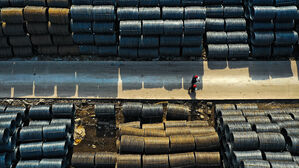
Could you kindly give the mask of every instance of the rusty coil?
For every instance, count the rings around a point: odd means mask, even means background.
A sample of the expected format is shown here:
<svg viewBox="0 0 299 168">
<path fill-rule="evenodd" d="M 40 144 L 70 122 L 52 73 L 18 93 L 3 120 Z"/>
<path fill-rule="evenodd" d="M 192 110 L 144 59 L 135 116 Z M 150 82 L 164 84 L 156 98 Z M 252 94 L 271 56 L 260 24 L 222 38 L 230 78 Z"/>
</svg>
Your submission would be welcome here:
<svg viewBox="0 0 299 168">
<path fill-rule="evenodd" d="M 4 22 L 11 23 L 22 23 L 24 22 L 23 15 L 23 8 L 18 8 L 14 7 L 12 8 L 2 8 L 1 11 L 1 18 Z"/>
<path fill-rule="evenodd" d="M 144 138 L 145 148 L 145 153 L 148 154 L 165 154 L 169 153 L 169 148 L 170 142 L 169 137 L 146 137 Z"/>
<path fill-rule="evenodd" d="M 142 137 L 137 136 L 123 135 L 122 137 L 121 135 L 120 146 L 120 153 L 137 153 L 141 154 L 143 153 L 145 144 L 144 143 L 144 138 Z"/>
<path fill-rule="evenodd" d="M 221 167 L 221 162 L 220 153 L 218 152 L 195 152 L 195 154 L 196 166 L 201 168 L 214 167 Z"/>
<path fill-rule="evenodd" d="M 193 121 L 187 121 L 187 126 L 190 127 L 208 127 L 209 125 L 208 121 L 195 120 Z"/>
<path fill-rule="evenodd" d="M 164 124 L 162 123 L 152 123 L 150 124 L 142 124 L 142 129 L 155 129 L 164 130 Z"/>
<path fill-rule="evenodd" d="M 74 152 L 72 155 L 71 164 L 72 162 L 72 167 L 85 167 L 90 168 L 94 167 L 95 161 L 95 153 L 93 152 Z"/>
<path fill-rule="evenodd" d="M 54 35 L 52 36 L 53 44 L 56 45 L 64 45 L 63 49 L 66 49 L 67 51 L 67 53 L 72 53 L 72 55 L 76 54 L 77 56 L 79 52 L 79 50 L 78 46 L 74 45 L 73 44 L 73 40 L 72 35 L 63 36 L 57 35 L 59 36 Z M 74 50 L 71 52 L 67 50 L 72 49 Z"/>
<path fill-rule="evenodd" d="M 57 55 L 58 53 L 58 47 L 56 46 L 38 46 L 37 49 L 37 53 L 41 55 Z"/>
<path fill-rule="evenodd" d="M 147 128 L 145 129 L 144 130 L 144 136 L 147 137 L 165 137 L 166 135 L 166 134 L 164 130 L 155 129 Z"/>
<path fill-rule="evenodd" d="M 68 8 L 49 8 L 48 12 L 49 14 L 49 20 L 51 23 L 60 24 L 68 24 L 70 19 L 69 18 L 70 13 Z"/>
<path fill-rule="evenodd" d="M 191 134 L 190 129 L 191 128 L 185 127 L 169 127 L 171 128 L 166 128 L 166 136 L 179 135 L 187 135 Z"/>
<path fill-rule="evenodd" d="M 46 7 L 32 6 L 26 6 L 24 9 L 24 17 L 26 21 L 33 22 L 46 22 L 48 21 L 47 16 L 47 9 Z"/>
<path fill-rule="evenodd" d="M 161 104 L 144 104 L 143 106 L 141 115 L 143 119 L 148 119 L 155 118 L 162 119 L 163 115 L 163 105 Z"/>
<path fill-rule="evenodd" d="M 212 151 L 219 150 L 220 146 L 218 134 L 215 132 L 214 134 L 206 135 L 194 136 L 195 145 L 196 147 L 196 151 Z"/>
<path fill-rule="evenodd" d="M 271 123 L 271 121 L 269 117 L 267 116 L 250 116 L 246 117 L 247 122 L 251 124 L 255 124 L 266 123 Z"/>
<path fill-rule="evenodd" d="M 58 51 L 59 55 L 63 56 L 72 55 L 72 56 L 75 55 L 80 55 L 79 48 L 77 45 L 70 45 L 66 46 L 60 46 L 58 47 Z"/>
<path fill-rule="evenodd" d="M 51 35 L 47 34 L 49 35 L 31 35 L 31 41 L 33 45 L 42 46 L 47 46 L 52 45 L 52 42 Z"/>
<path fill-rule="evenodd" d="M 95 167 L 100 167 L 111 168 L 115 168 L 117 158 L 117 154 L 112 152 L 97 152 L 95 155 Z"/>
<path fill-rule="evenodd" d="M 40 23 L 30 22 L 26 22 L 26 26 L 28 33 L 38 35 L 44 34 L 48 34 L 48 27 L 47 23 Z"/>
<path fill-rule="evenodd" d="M 143 168 L 169 168 L 169 166 L 168 155 L 143 155 L 142 158 L 143 164 Z"/>
<path fill-rule="evenodd" d="M 13 52 L 14 56 L 23 57 L 33 56 L 33 54 L 32 47 L 13 47 Z"/>
<path fill-rule="evenodd" d="M 31 46 L 31 43 L 29 35 L 25 35 L 23 36 L 11 36 L 9 37 L 9 41 L 10 45 L 15 46 L 13 47 L 18 46 L 20 47 L 25 46 Z"/>
<path fill-rule="evenodd" d="M 183 120 L 183 119 L 187 120 L 190 115 L 190 110 L 188 106 L 175 104 L 168 104 L 167 107 L 167 119 L 175 119 L 173 120 L 178 119 Z"/>
<path fill-rule="evenodd" d="M 23 35 L 27 34 L 25 32 L 24 25 L 22 24 L 9 24 L 5 22 L 2 22 L 2 26 L 3 32 L 5 35 L 12 36 Z"/>
<path fill-rule="evenodd" d="M 135 121 L 131 122 L 128 122 L 119 124 L 119 128 L 124 127 L 125 127 L 140 128 L 141 124 L 140 125 L 140 121 Z"/>
<path fill-rule="evenodd" d="M 141 160 L 141 155 L 125 154 L 127 155 L 118 155 L 117 160 L 117 168 L 140 168 L 142 167 Z"/>
<path fill-rule="evenodd" d="M 174 135 L 176 136 L 171 136 L 169 137 L 170 143 L 170 151 L 173 152 L 187 152 L 194 151 L 195 147 L 195 143 L 194 138 L 192 135 Z"/>
<path fill-rule="evenodd" d="M 165 126 L 165 128 L 176 127 L 186 127 L 187 125 L 187 121 L 185 120 L 180 120 L 176 121 L 166 121 L 164 122 Z"/>
<path fill-rule="evenodd" d="M 131 135 L 140 136 L 144 136 L 144 130 L 142 129 L 130 127 L 126 127 L 122 126 L 121 128 L 120 126 L 120 134 L 121 136 L 126 135 Z"/>
<path fill-rule="evenodd" d="M 210 134 L 214 134 L 212 133 L 216 132 L 214 127 L 191 127 L 190 129 L 189 127 L 190 133 L 190 134 L 195 135 L 199 135 Z"/>
<path fill-rule="evenodd" d="M 69 25 L 67 24 L 54 24 L 50 22 L 48 22 L 48 30 L 50 34 L 55 35 L 67 35 L 71 34 L 69 30 Z"/>
<path fill-rule="evenodd" d="M 173 154 L 169 154 L 169 163 L 171 168 L 189 167 L 195 167 L 195 157 L 193 152 L 188 152 L 190 153 L 181 153 Z"/>
</svg>

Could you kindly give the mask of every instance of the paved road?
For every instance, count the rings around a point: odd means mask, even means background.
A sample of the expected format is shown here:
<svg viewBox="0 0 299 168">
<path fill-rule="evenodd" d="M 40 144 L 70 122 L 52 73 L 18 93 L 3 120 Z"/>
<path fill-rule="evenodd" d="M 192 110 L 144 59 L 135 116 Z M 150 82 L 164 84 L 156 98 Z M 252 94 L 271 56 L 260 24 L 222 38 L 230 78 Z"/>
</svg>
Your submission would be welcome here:
<svg viewBox="0 0 299 168">
<path fill-rule="evenodd" d="M 298 67 L 296 61 L 233 61 L 227 62 L 223 61 L 211 62 L 127 62 L 62 62 L 21 61 L 17 62 L 7 61 L 9 62 L 0 62 L 0 98 L 6 98 L 10 97 L 17 98 L 93 98 L 105 99 L 109 98 L 130 99 L 201 99 L 210 100 L 243 99 L 299 99 L 299 92 Z M 199 74 L 201 79 L 200 89 L 195 94 L 189 95 L 187 91 L 193 74 Z"/>
</svg>

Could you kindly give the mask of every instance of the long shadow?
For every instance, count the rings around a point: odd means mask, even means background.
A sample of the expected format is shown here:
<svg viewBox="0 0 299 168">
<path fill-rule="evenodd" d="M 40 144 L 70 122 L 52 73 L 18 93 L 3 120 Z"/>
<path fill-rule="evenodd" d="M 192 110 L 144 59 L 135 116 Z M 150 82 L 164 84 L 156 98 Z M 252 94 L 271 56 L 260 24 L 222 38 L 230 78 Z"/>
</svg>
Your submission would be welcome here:
<svg viewBox="0 0 299 168">
<path fill-rule="evenodd" d="M 248 62 L 250 61 L 228 61 L 228 67 L 231 69 L 246 68 L 250 67 L 249 66 L 249 63 Z"/>
<path fill-rule="evenodd" d="M 287 61 L 273 61 L 271 62 L 271 66 L 269 68 L 270 76 L 273 78 L 285 78 L 292 77 L 293 75 L 292 69 L 291 68 L 291 64 L 290 60 L 285 60 Z"/>
<path fill-rule="evenodd" d="M 10 62 L 0 62 L 0 96 L 3 97 L 10 97 L 11 95 L 11 87 L 10 83 L 6 82 L 9 81 L 11 79 L 12 75 L 11 76 L 13 64 Z"/>
<path fill-rule="evenodd" d="M 223 61 L 212 60 L 208 60 L 207 65 L 208 63 L 208 68 L 212 70 L 215 69 L 225 69 L 227 66 L 227 61 L 223 60 Z"/>
<path fill-rule="evenodd" d="M 269 64 L 268 64 L 264 61 L 249 61 L 249 76 L 250 76 L 252 80 L 268 80 L 270 78 L 269 73 L 270 73 L 269 70 Z"/>
<path fill-rule="evenodd" d="M 12 75 L 14 83 L 10 86 L 14 87 L 14 96 L 16 97 L 20 97 L 25 96 L 32 95 L 33 91 L 33 87 L 34 71 L 34 63 L 30 62 L 28 63 L 24 61 L 17 61 L 13 63 Z M 26 64 L 26 66 L 23 65 Z"/>
</svg>

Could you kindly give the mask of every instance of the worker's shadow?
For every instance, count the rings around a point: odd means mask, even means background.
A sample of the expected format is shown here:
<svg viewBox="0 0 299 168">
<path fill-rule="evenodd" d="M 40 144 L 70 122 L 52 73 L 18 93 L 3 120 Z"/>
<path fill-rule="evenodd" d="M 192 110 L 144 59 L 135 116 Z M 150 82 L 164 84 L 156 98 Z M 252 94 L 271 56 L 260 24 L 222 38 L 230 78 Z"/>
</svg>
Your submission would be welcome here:
<svg viewBox="0 0 299 168">
<path fill-rule="evenodd" d="M 196 91 L 192 92 L 191 91 L 189 87 L 188 92 L 188 93 L 190 97 L 192 100 L 196 99 Z"/>
</svg>

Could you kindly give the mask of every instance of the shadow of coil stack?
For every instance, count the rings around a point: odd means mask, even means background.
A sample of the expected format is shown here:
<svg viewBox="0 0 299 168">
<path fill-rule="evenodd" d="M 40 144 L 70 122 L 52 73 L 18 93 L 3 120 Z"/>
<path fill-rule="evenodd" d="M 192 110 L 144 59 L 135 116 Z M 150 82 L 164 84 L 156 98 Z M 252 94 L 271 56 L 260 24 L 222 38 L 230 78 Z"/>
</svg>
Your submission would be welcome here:
<svg viewBox="0 0 299 168">
<path fill-rule="evenodd" d="M 18 168 L 22 168 L 26 167 L 37 168 L 49 167 L 62 168 L 70 166 L 70 160 L 72 152 L 73 141 L 74 121 L 75 108 L 73 104 L 55 104 L 51 105 L 40 105 L 32 106 L 29 110 L 28 119 L 22 127 L 18 129 L 17 138 L 17 150 L 18 148 L 17 157 L 18 161 L 14 165 Z"/>
<path fill-rule="evenodd" d="M 261 167 L 270 168 L 283 167 L 298 168 L 298 142 L 299 122 L 297 117 L 299 109 L 279 109 L 263 110 L 259 109 L 257 104 L 217 104 L 215 108 L 217 127 L 222 146 L 224 167 L 236 168 Z"/>
</svg>

